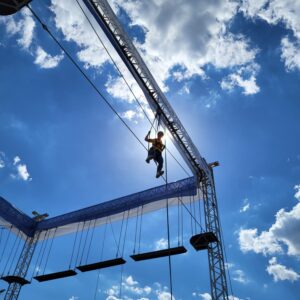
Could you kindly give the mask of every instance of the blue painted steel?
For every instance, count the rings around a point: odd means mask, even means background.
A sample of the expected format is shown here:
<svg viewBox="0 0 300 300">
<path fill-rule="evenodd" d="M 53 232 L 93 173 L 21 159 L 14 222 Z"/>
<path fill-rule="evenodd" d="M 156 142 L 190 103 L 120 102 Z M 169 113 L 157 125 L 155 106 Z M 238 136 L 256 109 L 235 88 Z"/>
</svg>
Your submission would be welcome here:
<svg viewBox="0 0 300 300">
<path fill-rule="evenodd" d="M 38 222 L 17 209 L 4 199 L 0 197 L 0 217 L 8 223 L 19 229 L 28 236 L 32 237 L 36 231 L 41 231 L 79 222 L 97 219 L 113 215 L 151 203 L 160 200 L 182 196 L 196 195 L 197 191 L 197 184 L 194 177 L 190 177 L 182 180 L 157 187 L 133 194 L 120 198 L 102 203 L 65 214 Z"/>
<path fill-rule="evenodd" d="M 29 236 L 31 236 L 33 231 L 35 230 L 36 222 L 36 221 L 31 218 L 24 213 L 17 209 L 11 204 L 7 201 L 4 198 L 0 197 L 0 218 L 4 220 L 4 221 L 20 230 L 25 234 Z"/>
</svg>

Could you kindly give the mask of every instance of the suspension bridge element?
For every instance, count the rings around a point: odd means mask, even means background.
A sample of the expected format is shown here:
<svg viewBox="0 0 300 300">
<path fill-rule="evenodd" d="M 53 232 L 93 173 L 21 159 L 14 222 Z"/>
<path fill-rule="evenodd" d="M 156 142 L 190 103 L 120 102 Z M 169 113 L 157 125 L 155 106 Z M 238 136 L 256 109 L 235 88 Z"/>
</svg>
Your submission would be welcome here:
<svg viewBox="0 0 300 300">
<path fill-rule="evenodd" d="M 77 272 L 73 270 L 63 270 L 65 271 L 61 271 L 47 274 L 40 275 L 33 277 L 36 280 L 40 282 L 48 281 L 53 280 L 69 277 L 77 275 Z"/>
<path fill-rule="evenodd" d="M 6 16 L 9 15 L 16 13 L 18 11 L 30 2 L 32 1 L 30 0 L 2 0 L 0 3 L 0 15 Z"/>
<path fill-rule="evenodd" d="M 97 220 L 94 226 L 105 225 L 108 216 L 111 222 L 122 220 L 124 212 L 129 212 L 128 217 L 136 217 L 138 207 L 143 206 L 143 212 L 146 213 L 158 210 L 164 208 L 166 199 L 169 199 L 170 206 L 175 206 L 178 202 L 177 198 L 181 197 L 183 203 L 189 203 L 189 197 L 193 195 L 197 198 L 197 194 L 198 190 L 196 181 L 194 177 L 192 177 L 181 180 L 153 188 L 126 196 L 113 200 L 105 202 L 69 213 L 65 214 L 42 221 L 37 224 L 36 230 L 43 231 L 57 228 L 56 236 L 62 235 L 76 231 L 78 223 L 93 220 Z"/>
<path fill-rule="evenodd" d="M 137 254 L 134 254 L 130 256 L 134 261 L 140 261 L 154 259 L 171 256 L 181 254 L 183 254 L 187 252 L 187 249 L 183 246 L 180 246 L 176 247 L 165 249 L 158 250 L 150 252 L 146 252 Z"/>
<path fill-rule="evenodd" d="M 191 244 L 197 251 L 204 250 L 208 249 L 209 245 L 209 244 L 218 242 L 218 240 L 216 236 L 213 232 L 205 232 L 193 236 L 190 238 L 190 242 Z"/>
<path fill-rule="evenodd" d="M 92 271 L 94 270 L 106 268 L 116 266 L 125 264 L 126 262 L 127 261 L 122 258 L 116 258 L 114 259 L 102 261 L 95 263 L 85 265 L 77 266 L 76 268 L 82 272 Z"/>
<path fill-rule="evenodd" d="M 19 276 L 9 275 L 1 277 L 1 281 L 2 280 L 10 284 L 15 283 L 16 283 L 22 286 L 26 284 L 30 284 L 30 281 L 26 280 L 26 279 Z"/>
<path fill-rule="evenodd" d="M 46 219 L 39 222 L 36 221 L 17 209 L 2 197 L 0 197 L 0 225 L 8 228 L 13 225 L 13 230 L 17 229 L 23 232 L 25 237 L 33 237 L 36 232 L 41 232 L 56 228 L 56 236 L 67 234 L 76 231 L 78 223 L 91 220 L 97 220 L 95 226 L 104 225 L 108 216 L 112 222 L 117 221 L 122 219 L 124 211 L 129 211 L 129 217 L 134 217 L 137 213 L 137 208 L 143 206 L 144 213 L 155 211 L 165 207 L 165 199 L 169 199 L 170 206 L 175 206 L 178 202 L 177 198 L 181 197 L 183 203 L 189 204 L 189 197 L 193 195 L 197 197 L 197 184 L 194 177 L 190 177 L 185 179 L 163 185 L 143 191 L 85 208 L 58 216 Z"/>
<path fill-rule="evenodd" d="M 18 230 L 22 232 L 25 238 L 28 236 L 32 237 L 34 234 L 35 228 L 37 223 L 35 220 L 16 208 L 6 200 L 4 198 L 0 197 L 0 226 L 2 226 L 6 228 L 11 228 L 13 232 L 17 234 Z"/>
</svg>

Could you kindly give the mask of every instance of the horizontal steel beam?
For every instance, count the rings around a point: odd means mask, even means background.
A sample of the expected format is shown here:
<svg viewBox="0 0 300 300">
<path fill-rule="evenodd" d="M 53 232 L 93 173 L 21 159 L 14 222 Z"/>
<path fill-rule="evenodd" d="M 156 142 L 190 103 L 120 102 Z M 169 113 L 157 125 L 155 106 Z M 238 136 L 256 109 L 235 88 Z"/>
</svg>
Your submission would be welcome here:
<svg viewBox="0 0 300 300">
<path fill-rule="evenodd" d="M 194 177 L 190 177 L 182 180 L 157 187 L 109 201 L 68 213 L 58 216 L 43 220 L 38 222 L 24 213 L 17 209 L 2 197 L 0 197 L 0 225 L 8 227 L 12 226 L 23 232 L 26 235 L 32 237 L 36 231 L 42 231 L 49 230 L 60 227 L 67 227 L 68 230 L 64 229 L 64 233 L 71 231 L 68 225 L 82 222 L 100 219 L 107 217 L 119 215 L 126 211 L 132 210 L 142 206 L 144 207 L 153 203 L 151 211 L 159 209 L 163 207 L 159 202 L 165 199 L 172 198 L 190 196 L 197 194 L 197 185 Z"/>
</svg>

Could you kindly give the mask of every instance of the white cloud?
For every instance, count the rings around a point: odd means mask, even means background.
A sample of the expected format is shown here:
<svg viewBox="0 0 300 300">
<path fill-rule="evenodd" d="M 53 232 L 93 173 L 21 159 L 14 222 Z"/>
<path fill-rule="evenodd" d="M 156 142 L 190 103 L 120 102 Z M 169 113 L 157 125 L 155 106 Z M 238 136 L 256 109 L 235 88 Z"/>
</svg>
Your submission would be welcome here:
<svg viewBox="0 0 300 300">
<path fill-rule="evenodd" d="M 129 103 L 133 103 L 135 100 L 132 94 L 129 89 L 126 85 L 122 77 L 117 77 L 109 76 L 105 86 L 108 92 L 114 97 L 121 100 Z"/>
<path fill-rule="evenodd" d="M 264 255 L 268 254 L 281 253 L 282 249 L 280 245 L 276 240 L 274 237 L 273 233 L 264 231 L 259 235 L 258 236 L 258 231 L 255 227 L 254 229 L 241 229 L 239 232 L 239 242 L 240 248 L 243 252 L 247 252 L 252 251 L 256 253 L 263 253 Z"/>
<path fill-rule="evenodd" d="M 261 0 L 255 1 L 247 0 L 243 0 L 240 9 L 247 17 L 254 18 L 260 18 L 264 20 L 270 24 L 275 25 L 281 22 L 283 22 L 287 28 L 292 30 L 294 34 L 297 38 L 300 38 L 300 22 L 299 18 L 300 10 L 300 6 L 299 1 L 289 0 Z"/>
<path fill-rule="evenodd" d="M 36 50 L 36 57 L 34 63 L 43 69 L 48 69 L 57 67 L 62 59 L 64 58 L 64 56 L 63 54 L 52 56 L 46 52 L 39 46 L 38 46 Z"/>
<path fill-rule="evenodd" d="M 14 157 L 13 164 L 16 165 L 17 165 L 21 160 L 19 156 L 15 156 L 17 157 Z"/>
<path fill-rule="evenodd" d="M 80 298 L 78 297 L 72 296 L 68 299 L 71 300 L 78 300 Z"/>
<path fill-rule="evenodd" d="M 284 253 L 283 245 L 287 245 L 287 254 L 293 256 L 300 256 L 300 203 L 297 203 L 289 212 L 284 209 L 280 209 L 275 216 L 276 219 L 274 223 L 267 231 L 263 231 L 259 235 L 257 229 L 241 229 L 239 232 L 239 241 L 240 247 L 243 252 L 247 252 L 252 251 L 256 253 L 271 254 L 280 253 Z M 300 186 L 296 184 L 295 189 L 296 189 L 295 198 L 299 200 L 300 192 Z"/>
<path fill-rule="evenodd" d="M 17 167 L 18 174 L 21 179 L 25 181 L 30 180 L 31 180 L 30 175 L 27 170 L 27 166 L 24 164 L 19 164 Z"/>
<path fill-rule="evenodd" d="M 250 209 L 250 204 L 248 199 L 246 198 L 245 200 L 244 198 L 243 205 L 240 210 L 241 213 L 245 212 Z"/>
<path fill-rule="evenodd" d="M 115 285 L 114 284 L 111 288 L 106 291 L 106 294 L 109 296 L 105 299 L 108 300 L 122 300 L 117 297 L 117 296 L 119 293 L 119 287 Z"/>
<path fill-rule="evenodd" d="M 248 203 L 244 205 L 240 210 L 240 212 L 245 212 L 250 208 L 250 204 Z"/>
<path fill-rule="evenodd" d="M 27 167 L 26 165 L 21 163 L 21 160 L 19 156 L 15 156 L 17 157 L 14 157 L 13 164 L 16 170 L 17 174 L 12 174 L 11 177 L 14 178 L 20 179 L 26 181 L 31 181 L 32 179 L 30 176 L 29 171 L 28 173 Z"/>
<path fill-rule="evenodd" d="M 243 300 L 243 299 L 236 297 L 232 295 L 229 295 L 228 298 L 228 300 Z M 249 299 L 248 297 L 247 299 Z"/>
<path fill-rule="evenodd" d="M 194 3 L 182 0 L 142 1 L 112 1 L 112 7 L 117 8 L 119 4 L 128 14 L 132 21 L 131 25 L 137 25 L 144 29 L 145 39 L 143 43 L 134 42 L 142 54 L 147 64 L 162 88 L 166 91 L 165 81 L 173 74 L 177 80 L 189 79 L 196 74 L 205 78 L 203 67 L 210 64 L 218 68 L 229 68 L 251 64 L 254 60 L 258 50 L 251 48 L 249 41 L 243 35 L 234 35 L 226 29 L 235 16 L 238 8 L 237 3 L 228 0 L 213 2 L 207 0 Z M 76 55 L 84 64 L 86 68 L 94 67 L 99 70 L 109 59 L 78 7 L 70 0 L 62 1 L 52 0 L 51 9 L 54 14 L 54 19 L 56 27 L 61 30 L 66 40 L 77 44 L 80 49 Z M 133 97 L 120 79 L 116 78 L 108 81 L 107 87 L 110 93 L 120 99 L 129 102 L 133 102 Z M 113 57 L 121 69 L 129 79 L 130 84 L 134 82 L 126 69 L 101 30 L 97 29 Z M 241 78 L 237 84 L 243 85 L 246 94 L 251 94 L 256 86 L 254 77 L 243 80 L 243 74 L 239 74 Z M 179 21 L 177 15 L 182 15 Z M 96 28 L 100 27 L 96 24 Z"/>
<path fill-rule="evenodd" d="M 260 89 L 256 82 L 256 76 L 259 71 L 260 67 L 256 64 L 252 64 L 245 67 L 243 67 L 239 68 L 236 72 L 230 74 L 221 81 L 221 89 L 231 91 L 237 86 L 243 89 L 243 94 L 248 95 L 257 94 L 260 90 Z"/>
<path fill-rule="evenodd" d="M 281 57 L 283 60 L 285 64 L 286 69 L 290 71 L 292 71 L 296 69 L 300 70 L 300 39 L 296 42 L 291 42 L 289 38 L 287 37 L 286 37 L 281 40 L 282 52 Z"/>
<path fill-rule="evenodd" d="M 30 54 L 35 57 L 34 63 L 38 65 L 44 69 L 54 68 L 58 66 L 64 55 L 58 55 L 52 56 L 44 51 L 41 47 L 37 45 L 37 41 L 34 40 L 35 34 L 35 29 L 36 25 L 31 13 L 27 8 L 23 8 L 20 13 L 12 16 L 5 17 L 4 19 L 0 19 L 0 23 L 4 23 L 6 31 L 9 36 L 17 36 L 17 43 L 25 50 Z"/>
<path fill-rule="evenodd" d="M 128 276 L 125 280 L 126 284 L 130 285 L 128 286 L 137 285 L 138 283 L 138 282 L 133 280 L 133 277 L 132 276 Z"/>
<path fill-rule="evenodd" d="M 119 76 L 117 77 L 109 76 L 105 86 L 108 92 L 115 98 L 123 102 L 125 102 L 131 105 L 132 109 L 130 109 L 120 114 L 123 118 L 128 120 L 137 123 L 139 119 L 144 119 L 145 115 L 143 109 L 149 118 L 153 117 L 153 114 L 149 107 L 144 95 L 138 85 L 134 83 L 131 75 L 127 74 L 129 72 L 124 70 L 127 80 L 128 85 L 131 81 L 130 88 L 125 84 L 124 79 Z M 136 101 L 136 98 L 142 107 L 143 111 L 141 108 Z"/>
<path fill-rule="evenodd" d="M 300 5 L 299 1 L 289 0 L 259 0 L 257 1 L 243 0 L 240 9 L 246 17 L 255 19 L 259 18 L 263 20 L 272 25 L 276 25 L 280 23 L 284 24 L 287 29 L 291 30 L 292 33 L 297 41 L 294 43 L 290 42 L 288 37 L 283 38 L 281 42 L 282 52 L 281 58 L 284 60 L 287 70 L 300 69 L 300 18 L 299 19 L 300 11 Z"/>
<path fill-rule="evenodd" d="M 202 293 L 204 294 L 199 294 L 199 296 L 200 296 L 202 300 L 211 300 L 212 298 L 210 294 L 208 293 Z"/>
<path fill-rule="evenodd" d="M 0 151 L 0 169 L 5 167 L 5 153 Z"/>
<path fill-rule="evenodd" d="M 267 270 L 268 274 L 273 276 L 273 278 L 275 282 L 280 281 L 287 280 L 292 282 L 297 281 L 300 277 L 300 275 L 295 272 L 294 270 L 290 269 L 289 269 L 285 266 L 278 263 L 276 257 L 272 257 L 269 261 L 269 264 L 266 270 Z"/>
<path fill-rule="evenodd" d="M 30 12 L 29 12 L 27 8 L 23 9 L 22 9 L 19 15 L 13 16 L 9 16 L 1 19 L 0 22 L 5 24 L 6 31 L 8 35 L 12 36 L 16 35 L 18 36 L 17 41 L 20 46 L 24 49 L 28 50 L 30 47 L 32 43 L 34 34 L 35 24 Z"/>
<path fill-rule="evenodd" d="M 84 67 L 88 68 L 92 67 L 100 69 L 104 63 L 108 61 L 108 57 L 105 51 L 101 45 L 82 12 L 76 3 L 71 0 L 59 1 L 61 0 L 52 0 L 50 9 L 54 14 L 54 21 L 57 29 L 61 30 L 64 36 L 65 40 L 70 42 L 74 42 L 78 45 L 80 49 L 77 53 L 77 56 L 80 61 L 84 63 Z M 104 34 L 99 30 L 99 35 L 105 40 Z"/>
<path fill-rule="evenodd" d="M 295 197 L 299 202 L 300 200 L 300 185 L 295 185 L 294 189 L 296 190 Z"/>
<path fill-rule="evenodd" d="M 166 239 L 162 238 L 158 240 L 155 243 L 155 249 L 157 250 L 166 249 L 168 246 L 168 241 Z"/>
<path fill-rule="evenodd" d="M 232 279 L 238 282 L 243 283 L 247 283 L 248 281 L 244 272 L 244 271 L 237 269 L 239 270 L 234 270 L 232 273 Z"/>
<path fill-rule="evenodd" d="M 232 1 L 199 1 L 193 2 L 181 0 L 143 1 L 138 2 L 133 0 L 127 1 L 113 1 L 125 9 L 132 21 L 132 25 L 136 25 L 140 26 L 144 29 L 145 37 L 145 42 L 141 44 L 136 43 L 146 62 L 150 69 L 158 80 L 161 87 L 165 89 L 164 82 L 172 74 L 174 67 L 177 67 L 174 74 L 178 80 L 188 79 L 195 75 L 206 77 L 203 67 L 210 64 L 218 68 L 228 68 L 245 65 L 254 61 L 257 50 L 250 47 L 249 43 L 245 37 L 241 35 L 234 35 L 227 30 L 228 26 L 235 16 L 238 8 L 237 3 Z"/>
<path fill-rule="evenodd" d="M 122 286 L 124 290 L 125 291 L 136 296 L 146 296 L 148 295 L 152 292 L 152 288 L 148 286 L 141 287 L 138 281 L 134 280 L 132 276 L 131 275 L 127 277 L 126 278 L 122 284 Z M 117 288 L 116 286 L 111 290 L 115 293 L 109 293 L 113 296 L 115 296 L 119 293 L 117 293 Z M 147 299 L 142 297 L 142 298 L 139 299 Z"/>
<path fill-rule="evenodd" d="M 171 298 L 171 294 L 169 292 L 163 291 L 159 291 L 157 294 L 158 300 L 175 300 L 175 298 L 173 295 Z"/>
</svg>

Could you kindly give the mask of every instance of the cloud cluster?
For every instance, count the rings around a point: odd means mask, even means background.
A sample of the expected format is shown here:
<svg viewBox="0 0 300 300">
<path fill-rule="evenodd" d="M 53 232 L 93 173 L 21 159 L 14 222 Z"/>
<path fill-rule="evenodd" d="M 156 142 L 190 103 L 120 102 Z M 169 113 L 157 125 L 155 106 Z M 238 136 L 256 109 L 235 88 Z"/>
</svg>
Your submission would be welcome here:
<svg viewBox="0 0 300 300">
<path fill-rule="evenodd" d="M 37 45 L 37 42 L 34 40 L 36 24 L 30 12 L 27 8 L 23 8 L 20 13 L 12 16 L 8 16 L 0 18 L 0 23 L 4 24 L 7 34 L 12 37 L 16 35 L 17 41 L 21 48 L 34 57 L 34 63 L 43 69 L 48 69 L 57 67 L 60 62 L 64 57 L 62 54 L 53 56 L 47 53 L 41 46 Z"/>
<path fill-rule="evenodd" d="M 165 83 L 166 79 L 173 75 L 178 81 L 189 79 L 194 75 L 206 77 L 204 66 L 211 65 L 220 69 L 242 66 L 253 63 L 257 50 L 251 47 L 249 42 L 244 36 L 232 34 L 228 29 L 230 23 L 236 15 L 238 7 L 236 2 L 230 1 L 199 1 L 193 2 L 181 0 L 170 1 L 166 0 L 162 1 L 135 1 L 131 0 L 127 1 L 115 1 L 115 6 L 120 5 L 127 13 L 131 19 L 131 26 L 136 25 L 143 28 L 145 36 L 144 42 L 135 42 L 147 64 L 162 88 L 166 90 Z"/>
<path fill-rule="evenodd" d="M 252 95 L 257 93 L 261 90 L 260 89 L 256 82 L 256 77 L 260 69 L 259 65 L 255 63 L 245 66 L 241 67 L 235 72 L 230 74 L 221 81 L 221 88 L 225 90 L 231 91 L 236 87 L 238 87 L 242 89 L 242 93 L 245 95 Z"/>
<path fill-rule="evenodd" d="M 243 205 L 240 210 L 241 213 L 243 213 L 250 209 L 250 204 L 248 198 L 246 198 L 245 200 L 244 198 Z"/>
<path fill-rule="evenodd" d="M 233 280 L 244 284 L 248 282 L 248 281 L 245 274 L 243 270 L 237 269 L 239 270 L 234 270 L 232 273 L 232 278 Z"/>
<path fill-rule="evenodd" d="M 300 256 L 300 238 L 299 234 L 300 228 L 300 203 L 298 202 L 289 212 L 284 209 L 281 209 L 276 213 L 275 222 L 267 231 L 263 231 L 259 234 L 257 228 L 247 229 L 241 229 L 239 232 L 239 241 L 240 247 L 243 252 L 247 252 L 252 251 L 256 253 L 261 253 L 265 255 L 269 254 L 282 253 L 284 252 L 283 245 L 287 246 L 287 254 L 293 256 Z M 294 197 L 300 201 L 300 186 L 296 184 L 295 188 L 296 192 Z"/>
<path fill-rule="evenodd" d="M 5 156 L 4 152 L 0 151 L 0 169 L 1 169 L 5 167 L 5 162 L 4 159 L 5 161 Z"/>
<path fill-rule="evenodd" d="M 241 229 L 239 232 L 239 242 L 240 248 L 244 253 L 251 252 L 260 253 L 264 255 L 285 254 L 285 253 L 290 256 L 300 257 L 300 238 L 299 234 L 300 230 L 300 202 L 298 202 L 289 212 L 284 209 L 280 209 L 276 214 L 274 224 L 267 230 L 263 231 L 259 234 L 257 228 L 245 229 Z M 300 278 L 291 270 L 286 268 L 285 266 L 278 264 L 274 256 L 269 262 L 267 270 L 268 273 L 273 275 L 275 281 L 280 280 L 290 280 L 294 278 L 293 280 L 297 280 Z M 295 198 L 300 201 L 300 185 L 295 185 Z"/>
<path fill-rule="evenodd" d="M 32 179 L 30 176 L 29 172 L 28 172 L 26 164 L 22 163 L 21 164 L 21 160 L 19 156 L 17 156 L 14 158 L 13 165 L 16 170 L 16 174 L 12 174 L 11 177 L 14 178 L 20 179 L 24 181 L 31 181 Z"/>
<path fill-rule="evenodd" d="M 78 47 L 77 54 L 77 58 L 83 63 L 85 68 L 92 68 L 90 67 L 101 69 L 102 65 L 107 62 L 109 58 L 98 40 L 97 36 L 95 35 L 81 10 L 78 5 L 71 0 L 60 1 L 58 0 L 52 0 L 51 3 L 50 9 L 54 15 L 54 21 L 56 28 L 62 32 L 63 36 L 66 41 L 75 43 Z M 106 40 L 104 35 L 99 29 L 98 32 L 102 39 Z"/>
<path fill-rule="evenodd" d="M 300 13 L 300 5 L 299 1 L 289 0 L 261 0 L 259 1 L 243 0 L 239 10 L 247 17 L 253 19 L 261 19 L 271 25 L 284 24 L 286 28 L 290 30 L 293 33 L 290 35 L 286 35 L 281 41 L 281 49 L 282 53 L 281 57 L 284 61 L 287 69 L 290 70 L 300 69 L 300 21 L 299 17 Z"/>
<path fill-rule="evenodd" d="M 155 300 L 153 299 L 162 300 L 176 300 L 174 296 L 172 298 L 167 287 L 162 286 L 159 282 L 154 283 L 152 287 L 148 286 L 141 286 L 139 282 L 137 281 L 130 275 L 123 280 L 122 285 L 122 297 L 121 295 L 122 300 Z M 107 295 L 105 299 L 108 300 L 120 300 L 120 286 L 114 285 L 104 293 Z"/>
<path fill-rule="evenodd" d="M 0 19 L 0 22 L 5 24 L 7 34 L 11 36 L 17 35 L 17 42 L 23 49 L 27 49 L 28 50 L 32 43 L 34 34 L 35 24 L 35 23 L 30 13 L 27 9 L 23 9 L 20 13 L 21 18 L 13 17 L 15 16 L 10 16 L 3 18 Z"/>
<path fill-rule="evenodd" d="M 269 264 L 266 270 L 270 276 L 271 275 L 272 275 L 275 282 L 279 281 L 283 281 L 285 280 L 293 282 L 298 280 L 300 277 L 300 275 L 295 272 L 294 270 L 290 269 L 289 269 L 285 266 L 278 263 L 276 257 L 272 257 L 269 261 Z"/>
<path fill-rule="evenodd" d="M 38 46 L 36 50 L 36 57 L 34 63 L 39 66 L 43 69 L 49 69 L 57 67 L 62 59 L 64 58 L 64 56 L 63 54 L 52 56 L 39 46 Z"/>
<path fill-rule="evenodd" d="M 15 156 L 12 162 L 9 158 L 8 158 L 4 152 L 0 151 L 0 169 L 4 169 L 5 168 L 7 169 L 9 173 L 11 178 L 16 179 L 18 179 L 24 181 L 31 181 L 32 179 L 28 171 L 27 166 L 27 165 L 21 162 L 21 158 L 19 156 Z"/>
</svg>

